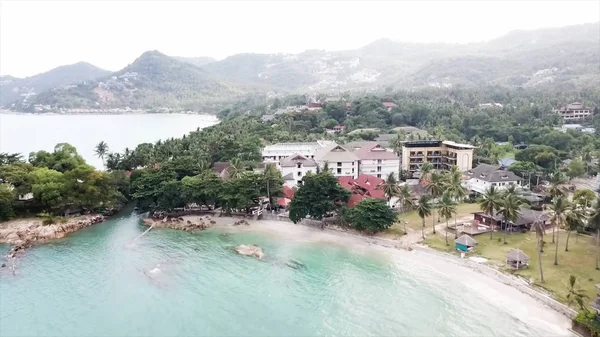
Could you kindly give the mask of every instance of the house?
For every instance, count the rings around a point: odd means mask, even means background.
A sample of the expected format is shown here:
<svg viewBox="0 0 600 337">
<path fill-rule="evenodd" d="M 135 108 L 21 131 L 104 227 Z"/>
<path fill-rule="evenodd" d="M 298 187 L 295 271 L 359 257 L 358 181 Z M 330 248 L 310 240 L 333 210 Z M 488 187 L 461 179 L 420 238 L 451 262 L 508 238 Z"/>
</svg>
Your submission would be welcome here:
<svg viewBox="0 0 600 337">
<path fill-rule="evenodd" d="M 279 164 L 282 176 L 288 177 L 292 179 L 284 179 L 286 186 L 290 187 L 294 187 L 302 184 L 302 180 L 304 176 L 310 172 L 315 174 L 317 171 L 317 163 L 313 159 L 305 157 L 299 154 L 296 154 L 289 157 L 282 159 Z"/>
<path fill-rule="evenodd" d="M 33 193 L 29 192 L 30 193 L 20 194 L 17 197 L 17 199 L 20 201 L 28 201 L 33 199 L 34 198 Z"/>
<path fill-rule="evenodd" d="M 589 117 L 594 113 L 590 107 L 585 107 L 582 103 L 578 102 L 574 102 L 568 105 L 555 109 L 553 109 L 553 113 L 557 114 L 565 121 L 580 120 Z"/>
<path fill-rule="evenodd" d="M 327 129 L 326 131 L 328 134 L 341 133 L 345 130 L 346 127 L 342 125 L 336 125 L 331 129 Z"/>
<path fill-rule="evenodd" d="M 508 222 L 509 227 L 524 229 L 530 230 L 532 224 L 536 222 L 541 222 L 545 226 L 549 225 L 551 216 L 549 212 L 530 209 L 523 207 L 519 211 L 519 216 L 515 222 Z M 489 226 L 493 229 L 502 229 L 505 227 L 502 225 L 503 217 L 498 213 L 492 216 L 483 212 L 474 212 L 474 220 L 479 223 Z"/>
<path fill-rule="evenodd" d="M 392 102 L 382 102 L 383 106 L 388 110 L 386 111 L 390 111 L 394 108 L 398 106 L 398 105 Z"/>
<path fill-rule="evenodd" d="M 229 178 L 229 174 L 228 169 L 230 165 L 229 162 L 215 162 L 213 166 L 213 169 L 218 176 L 222 179 L 227 179 Z"/>
<path fill-rule="evenodd" d="M 287 112 L 300 112 L 308 110 L 308 106 L 306 105 L 295 105 L 291 106 L 287 106 L 286 109 Z"/>
<path fill-rule="evenodd" d="M 297 154 L 299 154 L 307 158 L 313 158 L 316 151 L 332 143 L 331 141 L 319 141 L 315 142 L 308 142 L 286 143 L 281 143 L 265 146 L 262 150 L 262 160 L 266 162 L 274 162 L 279 163 L 281 159 Z"/>
<path fill-rule="evenodd" d="M 498 103 L 481 103 L 483 104 L 479 104 L 479 107 L 484 109 L 493 108 L 502 108 L 503 106 L 502 104 Z"/>
<path fill-rule="evenodd" d="M 326 146 L 315 152 L 314 157 L 315 161 L 322 167 L 327 163 L 332 174 L 337 177 L 344 176 L 349 176 L 353 178 L 358 177 L 359 167 L 359 158 L 350 150 L 340 145 L 334 143 Z"/>
<path fill-rule="evenodd" d="M 322 108 L 322 103 L 318 102 L 310 102 L 307 109 L 310 111 L 321 110 Z"/>
<path fill-rule="evenodd" d="M 385 180 L 376 177 L 365 175 L 361 175 L 355 179 L 351 177 L 347 176 L 338 177 L 338 181 L 341 186 L 352 193 L 347 204 L 348 207 L 353 207 L 362 200 L 368 198 L 375 198 L 383 200 L 387 200 L 383 191 L 377 187 Z"/>
<path fill-rule="evenodd" d="M 267 122 L 271 121 L 275 119 L 275 115 L 265 115 L 261 116 L 261 121 L 263 122 Z"/>
<path fill-rule="evenodd" d="M 457 166 L 462 171 L 470 170 L 472 166 L 474 146 L 467 144 L 462 144 L 451 141 L 427 140 L 419 141 L 408 141 L 403 144 L 402 149 L 401 166 L 404 171 L 416 172 L 420 169 L 424 162 L 428 162 L 432 163 L 435 169 L 448 169 L 453 166 Z"/>
<path fill-rule="evenodd" d="M 498 190 L 503 190 L 512 185 L 521 185 L 522 178 L 500 166 L 497 165 L 481 164 L 473 169 L 467 171 L 463 174 L 468 178 L 467 184 L 467 188 L 472 191 L 483 194 L 491 186 L 495 186 Z"/>
<path fill-rule="evenodd" d="M 463 234 L 455 240 L 455 248 L 459 251 L 463 252 L 467 252 L 473 250 L 473 247 L 477 245 L 478 243 L 477 241 L 470 236 L 465 234 Z"/>
<path fill-rule="evenodd" d="M 379 178 L 386 178 L 391 173 L 398 174 L 400 166 L 400 158 L 394 153 L 389 151 L 384 147 L 375 142 L 369 142 L 354 152 L 359 159 L 359 174 L 365 174 L 375 176 Z"/>
</svg>

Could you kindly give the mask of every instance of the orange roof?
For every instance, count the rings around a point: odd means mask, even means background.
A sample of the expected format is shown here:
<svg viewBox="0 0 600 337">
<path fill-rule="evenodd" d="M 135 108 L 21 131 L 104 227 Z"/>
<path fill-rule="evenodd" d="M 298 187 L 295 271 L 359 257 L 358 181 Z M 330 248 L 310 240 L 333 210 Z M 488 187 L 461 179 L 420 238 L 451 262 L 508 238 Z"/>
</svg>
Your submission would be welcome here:
<svg viewBox="0 0 600 337">
<path fill-rule="evenodd" d="M 295 193 L 295 191 L 289 187 L 284 185 L 283 190 L 286 199 L 292 199 Z"/>
</svg>

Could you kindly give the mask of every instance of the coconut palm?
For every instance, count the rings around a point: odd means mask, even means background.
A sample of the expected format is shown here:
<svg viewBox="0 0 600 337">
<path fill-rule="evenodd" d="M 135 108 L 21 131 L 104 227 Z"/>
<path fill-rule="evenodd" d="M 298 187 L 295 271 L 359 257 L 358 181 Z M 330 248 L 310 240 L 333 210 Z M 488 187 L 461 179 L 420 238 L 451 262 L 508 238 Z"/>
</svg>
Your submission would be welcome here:
<svg viewBox="0 0 600 337">
<path fill-rule="evenodd" d="M 540 274 L 541 281 L 543 284 L 544 280 L 544 277 L 542 265 L 542 258 L 541 254 L 543 251 L 543 238 L 545 234 L 545 226 L 542 221 L 536 220 L 533 224 L 531 228 L 532 231 L 535 231 L 536 235 L 537 248 L 538 258 L 538 262 Z"/>
<path fill-rule="evenodd" d="M 230 161 L 228 169 L 227 167 L 228 173 L 230 178 L 239 178 L 245 171 L 245 165 L 241 159 L 239 158 L 234 158 Z"/>
<path fill-rule="evenodd" d="M 448 173 L 446 180 L 446 184 L 445 188 L 447 193 L 458 203 L 462 201 L 468 194 L 467 189 L 462 186 L 462 174 L 457 166 L 453 166 Z M 455 238 L 459 237 L 458 236 L 457 225 L 457 212 L 454 216 L 455 228 Z"/>
<path fill-rule="evenodd" d="M 402 211 L 405 212 L 411 207 L 413 206 L 413 202 L 412 195 L 411 191 L 408 185 L 404 185 L 399 188 L 399 189 L 397 197 L 398 198 L 397 203 L 402 207 Z M 402 221 L 404 222 L 404 233 L 407 234 L 406 223 L 406 221 Z"/>
<path fill-rule="evenodd" d="M 450 195 L 446 192 L 438 204 L 438 211 L 440 216 L 446 220 L 445 241 L 447 246 L 449 245 L 447 236 L 448 230 L 448 222 L 450 218 L 457 213 L 456 203 Z"/>
<path fill-rule="evenodd" d="M 549 185 L 548 192 L 551 197 L 564 196 L 567 194 L 567 189 L 566 191 L 565 184 L 567 183 L 567 179 L 563 173 L 559 171 L 549 174 Z"/>
<path fill-rule="evenodd" d="M 558 229 L 556 232 L 556 241 L 555 252 L 554 265 L 558 265 L 558 251 L 559 239 L 560 227 L 566 222 L 566 218 L 567 214 L 571 209 L 571 205 L 567 198 L 563 196 L 559 196 L 554 198 L 549 206 L 551 212 L 551 216 L 550 220 L 553 226 L 553 236 L 556 226 Z"/>
<path fill-rule="evenodd" d="M 512 184 L 508 186 L 503 192 L 504 195 L 513 195 L 517 196 L 518 194 L 518 185 L 514 184 Z"/>
<path fill-rule="evenodd" d="M 424 195 L 419 198 L 418 203 L 415 208 L 416 211 L 419 216 L 422 220 L 422 238 L 425 239 L 424 231 L 425 229 L 425 219 L 426 217 L 431 215 L 432 209 L 430 198 L 429 196 Z"/>
<path fill-rule="evenodd" d="M 595 206 L 591 215 L 588 220 L 588 228 L 596 230 L 596 244 L 597 248 L 596 257 L 596 270 L 600 270 L 599 258 L 600 254 L 600 200 L 596 200 Z"/>
<path fill-rule="evenodd" d="M 398 182 L 393 171 L 392 173 L 388 174 L 387 179 L 378 185 L 377 184 L 376 189 L 382 190 L 384 193 L 387 199 L 388 203 L 389 204 L 392 197 L 396 197 L 399 193 L 399 189 Z"/>
<path fill-rule="evenodd" d="M 429 180 L 434 170 L 434 169 L 433 165 L 429 162 L 424 162 L 420 169 L 420 182 Z"/>
<path fill-rule="evenodd" d="M 480 206 L 480 209 L 484 212 L 492 219 L 496 212 L 500 210 L 502 206 L 502 202 L 501 195 L 495 186 L 490 186 L 484 193 L 478 201 Z M 490 239 L 493 239 L 493 232 L 494 230 L 492 226 L 490 226 L 491 231 L 490 232 Z"/>
<path fill-rule="evenodd" d="M 565 222 L 565 228 L 567 231 L 567 237 L 566 241 L 565 252 L 568 252 L 569 243 L 569 239 L 572 231 L 576 231 L 584 226 L 585 212 L 584 208 L 578 207 L 572 207 L 571 210 L 566 213 Z"/>
<path fill-rule="evenodd" d="M 520 213 L 520 209 L 525 203 L 525 201 L 517 196 L 511 194 L 504 196 L 501 203 L 501 207 L 498 213 L 502 216 L 504 225 L 504 244 L 507 244 L 506 238 L 507 234 L 508 222 L 515 222 L 518 218 Z"/>
<path fill-rule="evenodd" d="M 105 166 L 105 162 L 104 161 L 105 157 L 109 150 L 108 144 L 103 141 L 102 141 L 96 145 L 95 149 L 95 153 L 102 161 L 103 167 Z"/>
<path fill-rule="evenodd" d="M 584 303 L 584 299 L 588 298 L 583 289 L 582 290 L 577 281 L 577 277 L 574 275 L 570 275 L 569 280 L 567 286 L 568 287 L 566 296 L 567 302 L 570 305 L 577 303 L 581 311 L 589 312 Z"/>
<path fill-rule="evenodd" d="M 430 175 L 429 181 L 426 187 L 426 189 L 430 195 L 432 201 L 434 206 L 438 198 L 443 194 L 446 187 L 446 181 L 444 176 L 441 173 L 433 172 Z M 433 223 L 433 231 L 435 234 L 435 211 L 432 219 Z"/>
</svg>

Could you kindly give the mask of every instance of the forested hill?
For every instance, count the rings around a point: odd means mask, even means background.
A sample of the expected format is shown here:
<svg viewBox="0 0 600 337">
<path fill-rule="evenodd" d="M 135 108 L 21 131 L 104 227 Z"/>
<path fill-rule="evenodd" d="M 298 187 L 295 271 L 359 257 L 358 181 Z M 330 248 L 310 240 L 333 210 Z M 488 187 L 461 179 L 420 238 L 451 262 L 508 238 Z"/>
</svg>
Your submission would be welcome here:
<svg viewBox="0 0 600 337">
<path fill-rule="evenodd" d="M 100 78 L 64 88 L 62 82 L 43 92 L 38 88 L 27 100 L 20 96 L 21 91 L 5 90 L 15 80 L 4 76 L 1 80 L 4 105 L 17 98 L 17 108 L 30 109 L 35 103 L 56 108 L 132 108 L 151 109 L 170 108 L 212 112 L 221 110 L 225 103 L 256 92 L 337 94 L 349 90 L 381 91 L 390 88 L 415 90 L 426 88 L 474 88 L 489 86 L 543 90 L 555 92 L 587 89 L 596 90 L 600 87 L 600 23 L 573 26 L 526 31 L 515 31 L 491 41 L 467 44 L 427 44 L 405 43 L 382 39 L 355 50 L 335 51 L 310 50 L 299 54 L 237 54 L 220 61 L 207 58 L 170 57 L 155 51 L 146 52 L 125 69 Z M 82 82 L 74 79 L 67 82 Z"/>
<path fill-rule="evenodd" d="M 4 106 L 8 107 L 11 103 L 20 99 L 22 100 L 53 88 L 60 88 L 67 85 L 75 84 L 108 75 L 110 72 L 85 62 L 80 62 L 75 64 L 57 67 L 49 71 L 25 78 L 17 78 L 10 76 L 4 76 L 0 77 L 0 106 Z"/>
<path fill-rule="evenodd" d="M 99 79 L 64 88 L 55 88 L 32 98 L 24 108 L 36 104 L 47 105 L 64 108 L 119 108 L 126 107 L 142 109 L 159 109 L 163 107 L 174 108 L 185 110 L 209 110 L 223 101 L 232 99 L 251 90 L 231 84 L 204 70 L 187 62 L 182 62 L 156 51 L 149 51 L 144 53 L 131 64 L 119 71 Z"/>
</svg>

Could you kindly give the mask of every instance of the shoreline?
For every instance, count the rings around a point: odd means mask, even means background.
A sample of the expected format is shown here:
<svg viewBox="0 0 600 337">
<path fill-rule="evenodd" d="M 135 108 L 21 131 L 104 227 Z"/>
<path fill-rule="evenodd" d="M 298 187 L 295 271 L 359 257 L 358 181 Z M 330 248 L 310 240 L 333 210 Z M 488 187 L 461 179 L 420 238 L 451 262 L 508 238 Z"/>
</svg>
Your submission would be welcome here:
<svg viewBox="0 0 600 337">
<path fill-rule="evenodd" d="M 496 303 L 500 302 L 505 309 L 510 312 L 519 311 L 519 317 L 526 317 L 541 326 L 551 325 L 557 334 L 570 331 L 573 318 L 577 312 L 545 294 L 534 288 L 525 281 L 484 264 L 460 258 L 450 254 L 438 251 L 425 245 L 407 243 L 396 240 L 366 235 L 350 230 L 343 230 L 336 227 L 327 227 L 323 230 L 309 224 L 294 224 L 288 221 L 266 220 L 247 220 L 249 226 L 232 224 L 240 219 L 233 217 L 209 217 L 215 221 L 207 230 L 214 229 L 224 230 L 235 233 L 244 232 L 260 232 L 266 235 L 291 238 L 295 241 L 314 243 L 338 244 L 351 249 L 358 253 L 379 252 L 394 260 L 405 254 L 410 254 L 426 261 L 426 266 L 446 277 L 453 279 L 457 282 L 472 288 L 482 296 L 491 300 Z M 182 216 L 184 225 L 187 221 L 194 221 L 199 216 Z M 155 226 L 162 228 L 174 228 L 169 226 Z M 468 275 L 469 282 L 464 281 Z M 152 220 L 156 223 L 161 220 Z M 533 324 L 530 320 L 527 324 Z"/>
</svg>

